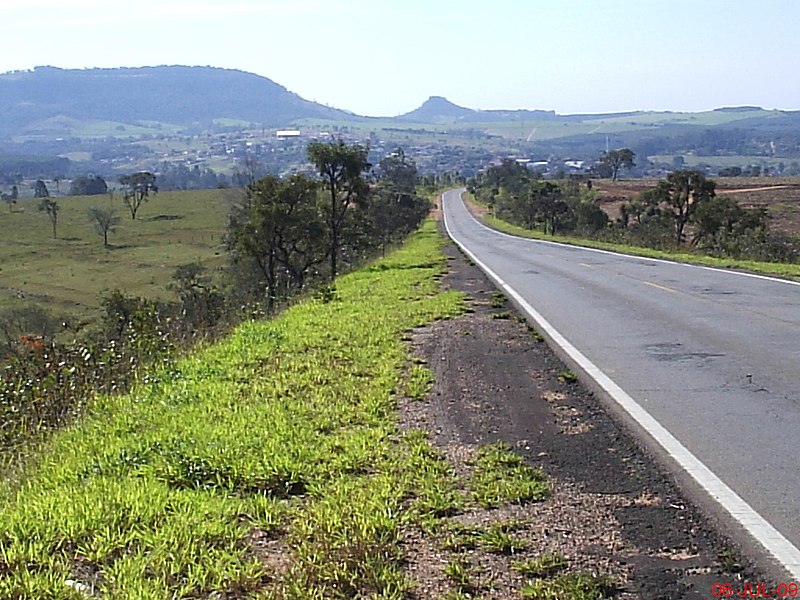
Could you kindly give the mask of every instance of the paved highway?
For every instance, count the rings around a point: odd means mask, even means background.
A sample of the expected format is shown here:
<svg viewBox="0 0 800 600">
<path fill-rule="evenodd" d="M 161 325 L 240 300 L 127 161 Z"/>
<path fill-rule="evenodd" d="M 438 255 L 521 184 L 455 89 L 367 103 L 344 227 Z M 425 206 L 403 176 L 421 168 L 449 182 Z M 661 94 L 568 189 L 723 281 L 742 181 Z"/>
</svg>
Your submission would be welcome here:
<svg viewBox="0 0 800 600">
<path fill-rule="evenodd" d="M 750 533 L 795 582 L 800 580 L 800 319 L 800 285 L 774 279 L 517 238 L 488 229 L 470 216 L 460 197 L 460 189 L 443 194 L 445 221 L 451 237 L 545 327 L 548 333 L 617 402 L 640 424 L 640 432 L 655 439 L 672 459 Z"/>
</svg>

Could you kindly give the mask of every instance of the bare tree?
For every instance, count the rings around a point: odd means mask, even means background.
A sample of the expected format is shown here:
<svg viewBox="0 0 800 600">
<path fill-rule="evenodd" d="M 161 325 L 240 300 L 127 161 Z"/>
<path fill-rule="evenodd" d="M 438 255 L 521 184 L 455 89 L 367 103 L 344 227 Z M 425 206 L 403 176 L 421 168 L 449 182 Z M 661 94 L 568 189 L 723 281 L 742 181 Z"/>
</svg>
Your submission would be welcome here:
<svg viewBox="0 0 800 600">
<path fill-rule="evenodd" d="M 114 210 L 110 208 L 92 207 L 88 209 L 88 215 L 90 222 L 94 225 L 95 229 L 103 238 L 104 247 L 108 247 L 108 233 L 115 231 L 116 227 L 120 223 L 120 218 L 116 215 Z"/>
</svg>

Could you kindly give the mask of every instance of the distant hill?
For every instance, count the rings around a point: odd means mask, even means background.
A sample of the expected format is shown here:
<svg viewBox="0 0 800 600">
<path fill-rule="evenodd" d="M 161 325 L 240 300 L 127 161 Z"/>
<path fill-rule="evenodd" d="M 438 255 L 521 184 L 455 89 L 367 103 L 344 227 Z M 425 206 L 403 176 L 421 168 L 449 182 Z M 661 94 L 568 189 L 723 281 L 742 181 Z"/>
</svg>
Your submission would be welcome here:
<svg viewBox="0 0 800 600">
<path fill-rule="evenodd" d="M 398 116 L 398 120 L 435 124 L 448 124 L 531 120 L 543 121 L 557 118 L 555 111 L 535 110 L 489 110 L 485 111 L 471 109 L 459 106 L 440 96 L 431 96 L 418 108 L 408 113 Z"/>
<path fill-rule="evenodd" d="M 0 133 L 14 133 L 41 128 L 46 131 L 88 121 L 99 121 L 148 126 L 155 123 L 179 126 L 209 125 L 216 121 L 255 123 L 266 126 L 281 126 L 301 117 L 344 119 L 351 117 L 350 113 L 334 109 L 306 100 L 267 78 L 242 71 L 207 67 L 158 66 L 138 68 L 68 70 L 51 67 L 38 67 L 30 71 L 17 71 L 0 75 Z"/>
</svg>

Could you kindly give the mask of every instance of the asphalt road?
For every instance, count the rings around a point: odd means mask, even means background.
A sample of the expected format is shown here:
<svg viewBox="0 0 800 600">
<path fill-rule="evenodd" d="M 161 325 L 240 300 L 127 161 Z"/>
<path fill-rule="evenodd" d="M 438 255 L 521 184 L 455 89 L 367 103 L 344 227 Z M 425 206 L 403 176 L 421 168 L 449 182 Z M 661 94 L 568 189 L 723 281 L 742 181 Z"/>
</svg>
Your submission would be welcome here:
<svg viewBox="0 0 800 600">
<path fill-rule="evenodd" d="M 525 302 L 599 370 L 596 376 L 610 378 L 631 400 L 673 436 L 702 466 L 686 467 L 697 478 L 716 476 L 755 512 L 739 519 L 756 539 L 788 570 L 789 576 L 800 580 L 800 417 L 800 285 L 767 278 L 517 238 L 487 229 L 468 214 L 457 189 L 444 194 L 443 205 L 449 234 L 485 268 L 504 281 Z M 701 482 L 729 513 L 748 513 L 742 506 Z M 781 535 L 772 537 L 768 527 L 759 529 L 759 515 Z"/>
</svg>

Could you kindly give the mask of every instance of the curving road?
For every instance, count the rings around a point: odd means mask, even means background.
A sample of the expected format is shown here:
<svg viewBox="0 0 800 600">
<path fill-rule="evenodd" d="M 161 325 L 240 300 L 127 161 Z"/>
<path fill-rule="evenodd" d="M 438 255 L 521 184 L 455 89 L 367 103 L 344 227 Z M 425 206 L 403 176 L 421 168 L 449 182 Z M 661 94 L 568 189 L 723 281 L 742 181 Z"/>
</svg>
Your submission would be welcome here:
<svg viewBox="0 0 800 600">
<path fill-rule="evenodd" d="M 769 278 L 517 238 L 486 228 L 471 216 L 460 199 L 461 189 L 443 194 L 444 219 L 450 236 L 538 323 L 572 363 L 591 377 L 613 403 L 617 403 L 643 434 L 717 503 L 728 520 L 739 524 L 756 543 L 751 547 L 772 559 L 794 581 L 800 580 L 800 333 L 800 284 Z"/>
</svg>

